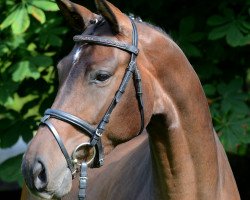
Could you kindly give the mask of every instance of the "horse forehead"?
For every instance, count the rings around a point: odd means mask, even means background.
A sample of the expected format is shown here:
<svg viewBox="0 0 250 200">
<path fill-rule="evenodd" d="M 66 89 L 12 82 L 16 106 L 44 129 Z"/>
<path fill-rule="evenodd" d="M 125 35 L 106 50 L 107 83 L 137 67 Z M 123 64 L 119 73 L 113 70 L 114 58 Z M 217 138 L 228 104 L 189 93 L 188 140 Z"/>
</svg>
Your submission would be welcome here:
<svg viewBox="0 0 250 200">
<path fill-rule="evenodd" d="M 81 65 L 81 68 L 85 68 L 87 66 L 97 65 L 99 64 L 100 65 L 114 59 L 116 60 L 117 54 L 115 50 L 115 48 L 94 44 L 79 44 L 81 45 L 76 44 L 70 53 L 58 62 L 57 66 L 59 69 L 63 69 L 68 68 L 66 69 L 77 67 L 75 66 Z"/>
<path fill-rule="evenodd" d="M 83 48 L 79 47 L 74 51 L 72 63 L 73 64 L 72 68 L 75 65 L 79 65 L 82 67 L 86 67 L 90 69 L 107 68 L 111 68 L 116 67 L 119 61 L 123 59 L 123 54 L 120 54 L 119 49 L 112 47 L 95 44 L 87 44 L 87 48 Z"/>
</svg>

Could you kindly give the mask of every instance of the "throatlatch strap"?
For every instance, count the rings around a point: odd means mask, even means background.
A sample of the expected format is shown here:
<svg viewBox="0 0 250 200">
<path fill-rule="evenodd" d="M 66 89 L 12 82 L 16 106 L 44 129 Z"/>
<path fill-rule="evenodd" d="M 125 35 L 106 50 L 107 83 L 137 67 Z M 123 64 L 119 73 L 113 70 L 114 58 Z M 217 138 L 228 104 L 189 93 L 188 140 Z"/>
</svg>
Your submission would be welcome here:
<svg viewBox="0 0 250 200">
<path fill-rule="evenodd" d="M 142 95 L 143 95 L 142 88 L 142 83 L 141 76 L 137 67 L 136 63 L 135 64 L 135 69 L 133 74 L 134 76 L 135 90 L 136 88 L 136 94 L 138 102 L 139 109 L 141 117 L 141 127 L 139 133 L 136 135 L 140 135 L 144 129 L 144 105 Z M 138 34 L 136 26 L 133 19 L 130 16 L 130 20 L 133 27 L 133 46 L 139 47 L 138 46 Z M 136 62 L 136 55 L 132 54 L 131 60 L 133 60 L 134 58 L 135 62 Z"/>
<path fill-rule="evenodd" d="M 140 130 L 138 134 L 139 135 L 143 132 L 144 128 L 144 105 L 142 95 L 143 95 L 142 88 L 141 77 L 139 72 L 138 69 L 136 69 L 134 75 L 135 87 L 136 91 L 136 95 L 138 102 L 139 109 L 141 118 L 141 126 Z"/>
</svg>

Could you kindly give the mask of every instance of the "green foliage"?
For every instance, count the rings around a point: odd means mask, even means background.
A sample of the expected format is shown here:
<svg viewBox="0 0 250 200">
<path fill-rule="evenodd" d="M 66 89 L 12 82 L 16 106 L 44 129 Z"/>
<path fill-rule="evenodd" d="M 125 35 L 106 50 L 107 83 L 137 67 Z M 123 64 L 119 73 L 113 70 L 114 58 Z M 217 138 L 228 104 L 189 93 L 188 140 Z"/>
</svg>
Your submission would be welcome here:
<svg viewBox="0 0 250 200">
<path fill-rule="evenodd" d="M 246 154 L 247 150 L 247 145 L 250 144 L 250 109 L 247 104 L 247 100 L 249 100 L 249 95 L 248 95 L 242 91 L 243 83 L 242 78 L 237 78 L 232 80 L 226 84 L 223 82 L 218 82 L 211 84 L 204 85 L 204 89 L 208 97 L 210 97 L 211 108 L 211 112 L 213 117 L 215 128 L 225 149 L 229 152 L 236 153 L 242 155 Z"/>
<path fill-rule="evenodd" d="M 58 9 L 56 3 L 49 0 L 24 0 L 19 3 L 14 5 L 12 5 L 11 12 L 1 24 L 0 27 L 2 30 L 8 27 L 10 25 L 14 34 L 19 34 L 23 33 L 29 28 L 30 24 L 30 19 L 28 14 L 30 14 L 42 24 L 44 23 L 46 19 L 44 11 L 57 11 Z M 8 2 L 5 4 L 8 4 L 9 0 Z"/>
<path fill-rule="evenodd" d="M 19 183 L 19 185 L 21 185 L 23 184 L 23 180 L 22 175 L 20 169 L 20 164 L 22 159 L 22 155 L 18 155 L 6 161 L 0 165 L 0 179 L 3 181 L 10 182 L 14 182 L 14 181 Z"/>
<path fill-rule="evenodd" d="M 246 45 L 250 43 L 250 23 L 248 20 L 247 22 L 247 17 L 241 14 L 237 15 L 236 15 L 232 9 L 226 8 L 224 6 L 222 11 L 223 15 L 214 15 L 208 18 L 207 23 L 208 25 L 213 26 L 213 28 L 210 32 L 208 36 L 210 40 L 216 40 L 225 37 L 228 44 L 232 46 L 233 47 Z"/>
<path fill-rule="evenodd" d="M 250 59 L 249 55 L 250 35 L 250 0 L 223 0 L 219 2 L 214 0 L 205 2 L 193 0 L 189 2 L 181 1 L 177 4 L 174 0 L 167 1 L 157 0 L 153 2 L 145 0 L 131 1 L 124 1 L 112 0 L 113 3 L 128 13 L 134 13 L 143 19 L 164 28 L 180 46 L 188 57 L 198 74 L 204 87 L 210 106 L 215 128 L 227 152 L 245 155 L 249 152 L 250 134 Z M 20 136 L 28 143 L 31 139 L 36 129 L 40 118 L 46 108 L 50 107 L 56 91 L 55 86 L 55 66 L 61 56 L 68 53 L 60 51 L 70 48 L 66 39 L 67 27 L 63 22 L 61 15 L 57 12 L 58 8 L 54 1 L 50 0 L 8 0 L 0 2 L 0 104 L 0 148 L 6 148 L 15 144 Z M 17 181 L 21 183 L 20 169 L 21 155 L 0 164 L 0 179 L 6 181 Z M 91 7 L 94 2 L 86 1 L 86 6 Z"/>
<path fill-rule="evenodd" d="M 193 16 L 190 16 L 183 18 L 180 22 L 178 33 L 175 32 L 174 35 L 175 38 L 179 38 L 176 41 L 182 45 L 182 50 L 185 52 L 187 56 L 192 57 L 200 57 L 202 56 L 202 52 L 199 49 L 195 44 L 201 41 L 205 36 L 205 34 L 201 32 L 196 32 L 194 31 L 195 23 L 195 19 Z"/>
<path fill-rule="evenodd" d="M 250 8 L 250 3 L 244 3 L 245 1 L 237 2 L 239 3 L 222 1 L 218 6 L 218 10 L 206 13 L 206 9 L 201 9 L 203 13 L 197 12 L 205 18 L 197 18 L 195 13 L 189 13 L 180 19 L 179 26 L 176 27 L 177 31 L 172 31 L 172 36 L 181 47 L 194 66 L 204 84 L 204 89 L 208 98 L 215 128 L 226 151 L 232 153 L 243 155 L 249 152 L 250 136 L 250 109 L 249 105 L 250 101 L 250 88 L 249 67 L 250 61 L 246 50 L 250 44 L 250 14 L 246 11 Z"/>
<path fill-rule="evenodd" d="M 45 107 L 49 107 L 51 103 L 51 98 L 53 98 L 55 84 L 54 80 L 55 74 L 55 64 L 58 60 L 54 57 L 58 56 L 56 53 L 62 44 L 62 40 L 68 29 L 62 25 L 62 19 L 60 15 L 50 11 L 57 11 L 58 8 L 54 1 L 46 0 L 26 0 L 18 1 L 8 0 L 0 2 L 0 38 L 0 109 L 0 148 L 6 148 L 10 147 L 16 143 L 20 136 L 28 143 L 33 136 L 34 132 L 37 128 L 38 122 L 43 112 Z M 22 154 L 20 156 L 6 161 L 0 165 L 0 179 L 8 182 L 15 181 L 22 183 L 20 168 Z"/>
</svg>

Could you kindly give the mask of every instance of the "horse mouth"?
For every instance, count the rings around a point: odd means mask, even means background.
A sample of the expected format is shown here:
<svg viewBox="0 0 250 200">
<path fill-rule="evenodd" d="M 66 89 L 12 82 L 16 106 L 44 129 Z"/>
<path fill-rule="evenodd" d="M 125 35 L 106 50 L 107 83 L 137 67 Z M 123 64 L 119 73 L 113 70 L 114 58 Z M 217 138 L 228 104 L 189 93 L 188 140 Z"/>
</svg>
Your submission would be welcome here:
<svg viewBox="0 0 250 200">
<path fill-rule="evenodd" d="M 60 189 L 53 191 L 46 191 L 46 190 L 42 192 L 36 191 L 34 192 L 33 190 L 32 192 L 34 195 L 43 199 L 60 199 L 64 196 L 67 195 L 70 190 L 69 191 L 62 189 L 63 188 L 65 187 L 63 187 L 61 188 Z"/>
<path fill-rule="evenodd" d="M 56 182 L 49 183 L 47 187 L 42 190 L 39 191 L 39 190 L 30 189 L 30 192 L 34 195 L 43 199 L 61 199 L 61 198 L 69 193 L 71 189 L 72 185 L 72 178 L 71 171 L 68 169 L 67 169 L 63 176 L 54 179 L 55 181 Z"/>
<path fill-rule="evenodd" d="M 39 197 L 43 199 L 50 199 L 55 198 L 54 195 L 55 194 L 49 194 L 51 193 L 44 191 L 46 192 L 33 192 L 34 195 Z"/>
</svg>

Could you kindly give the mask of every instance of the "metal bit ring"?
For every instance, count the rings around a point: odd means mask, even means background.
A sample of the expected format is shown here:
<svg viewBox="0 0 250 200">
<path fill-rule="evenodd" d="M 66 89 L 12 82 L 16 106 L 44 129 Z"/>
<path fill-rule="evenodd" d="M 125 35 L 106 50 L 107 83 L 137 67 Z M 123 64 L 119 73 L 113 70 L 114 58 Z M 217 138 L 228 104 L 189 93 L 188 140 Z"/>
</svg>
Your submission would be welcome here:
<svg viewBox="0 0 250 200">
<path fill-rule="evenodd" d="M 85 142 L 87 143 L 83 143 L 77 146 L 73 152 L 72 155 L 72 161 L 73 163 L 79 165 L 77 166 L 81 166 L 81 164 L 82 162 L 79 162 L 77 157 L 77 153 L 79 149 L 85 147 L 83 146 L 87 146 L 95 149 L 92 150 L 94 151 L 93 155 L 89 160 L 83 161 L 84 162 L 89 166 L 94 160 L 96 155 L 96 149 L 92 146 L 91 146 L 89 142 Z"/>
</svg>

